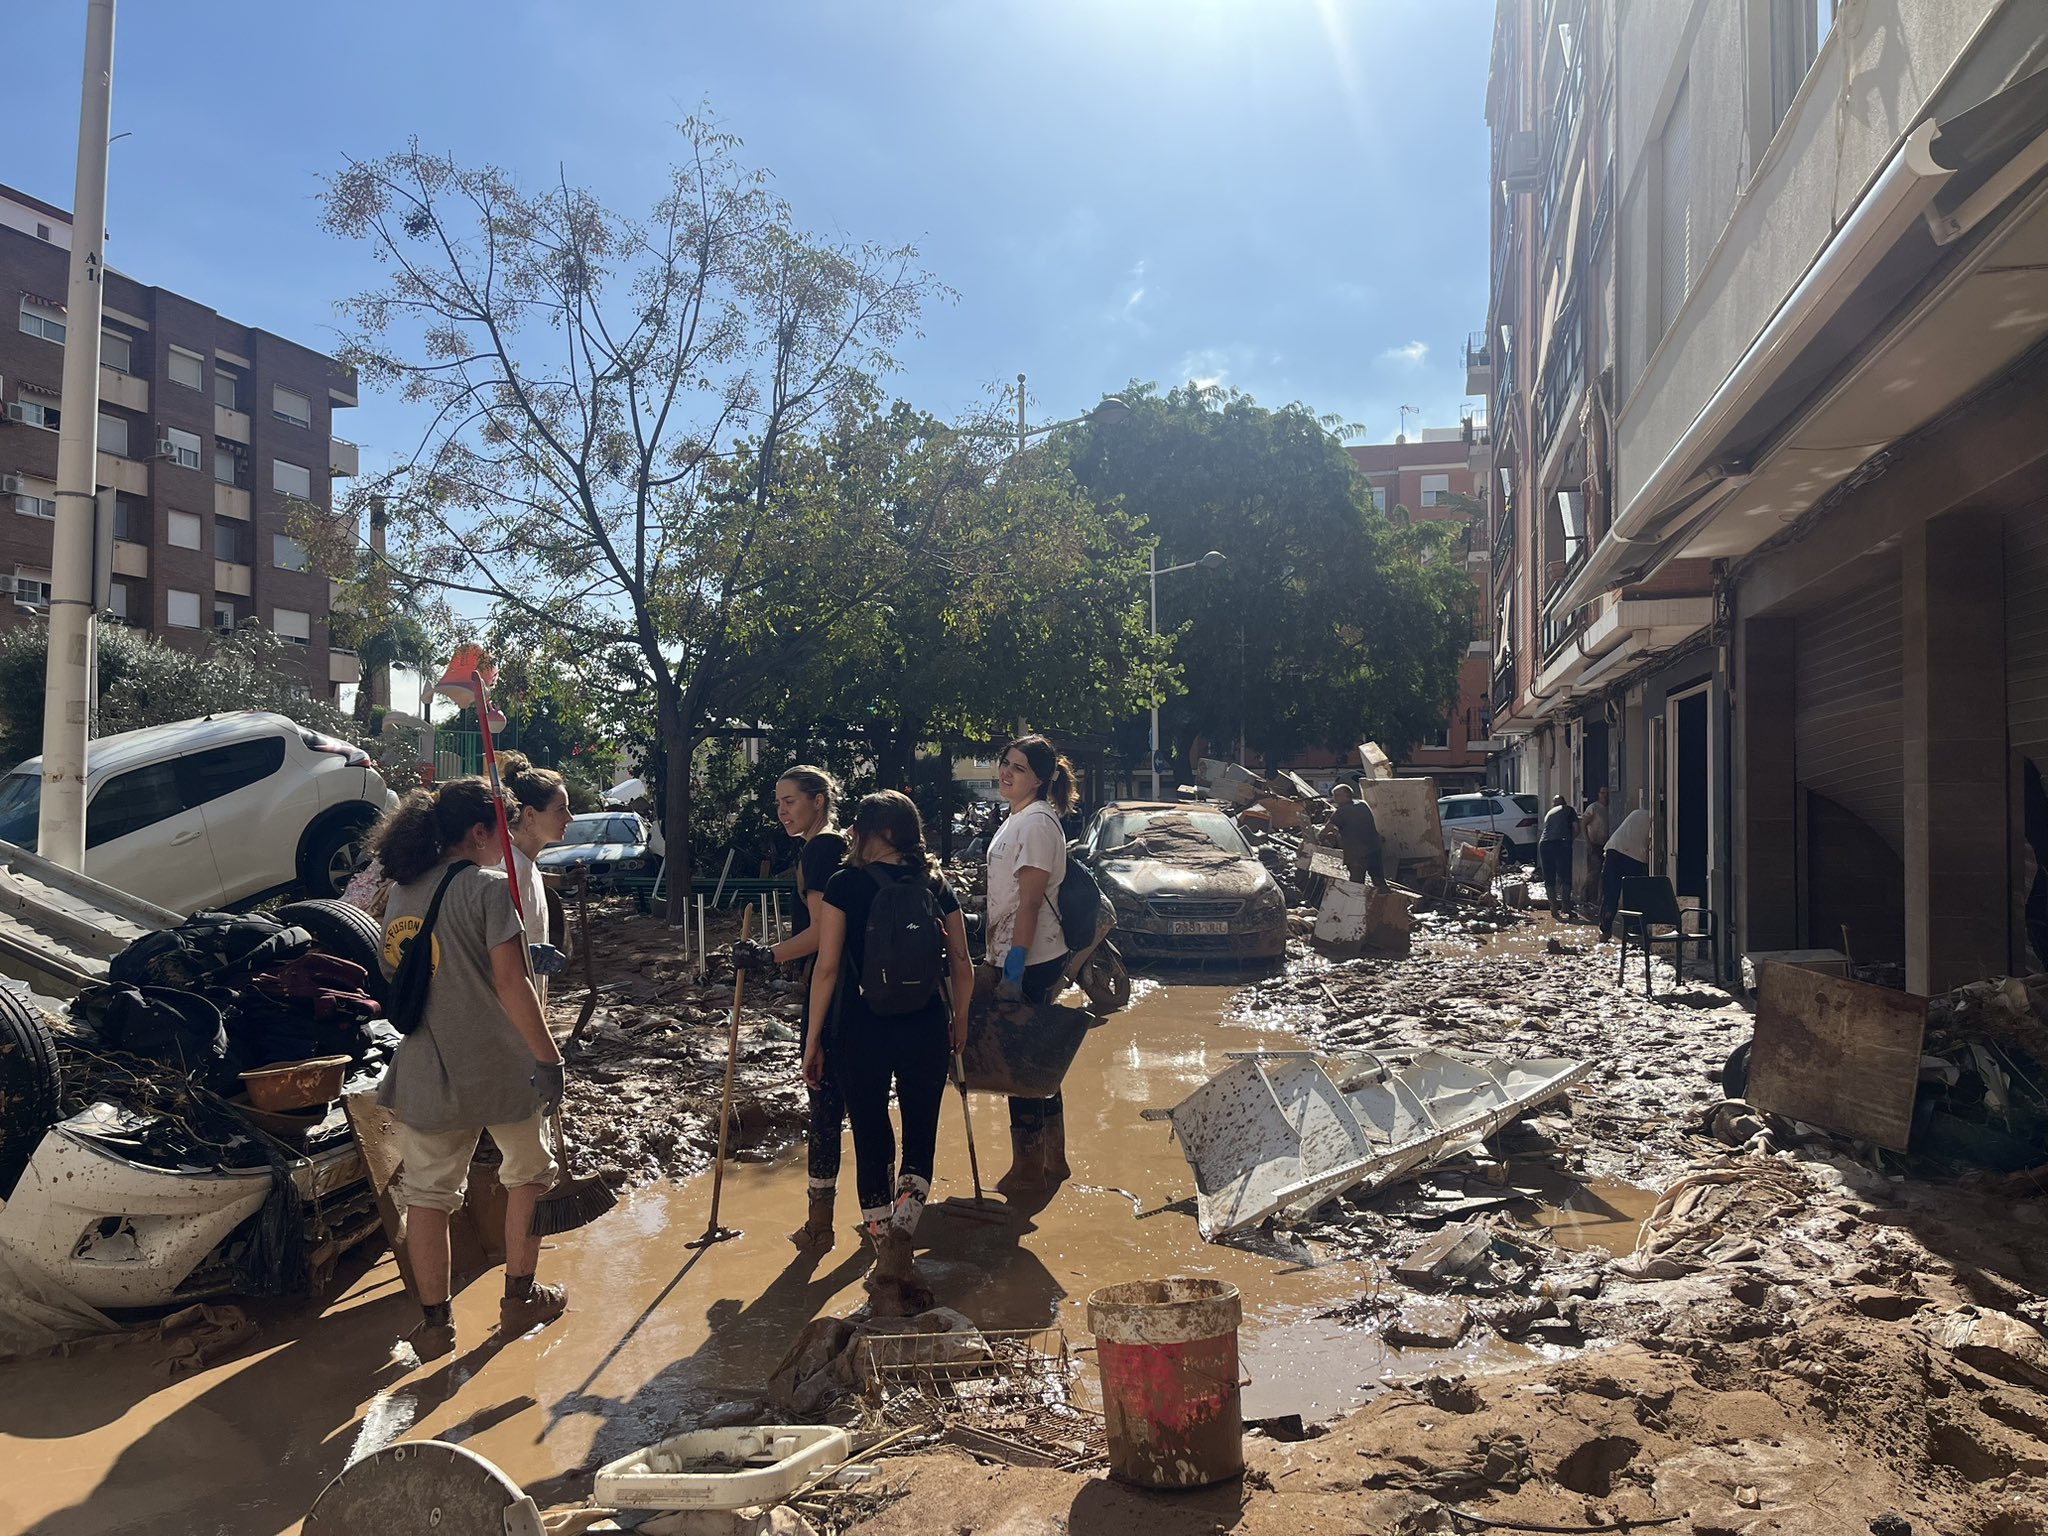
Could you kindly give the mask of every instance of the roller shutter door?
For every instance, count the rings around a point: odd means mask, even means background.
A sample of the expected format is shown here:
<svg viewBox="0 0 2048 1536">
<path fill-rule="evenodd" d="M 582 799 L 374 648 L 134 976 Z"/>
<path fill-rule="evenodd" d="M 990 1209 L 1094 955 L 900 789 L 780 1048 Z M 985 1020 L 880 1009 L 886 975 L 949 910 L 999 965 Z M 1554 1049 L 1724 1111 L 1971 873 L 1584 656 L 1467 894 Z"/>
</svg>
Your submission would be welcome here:
<svg viewBox="0 0 2048 1536">
<path fill-rule="evenodd" d="M 1795 662 L 1795 745 L 1797 779 L 1809 791 L 1824 795 L 1860 820 L 1902 856 L 1904 847 L 1902 606 L 1897 558 L 1891 560 L 1881 578 L 1799 618 Z"/>
</svg>

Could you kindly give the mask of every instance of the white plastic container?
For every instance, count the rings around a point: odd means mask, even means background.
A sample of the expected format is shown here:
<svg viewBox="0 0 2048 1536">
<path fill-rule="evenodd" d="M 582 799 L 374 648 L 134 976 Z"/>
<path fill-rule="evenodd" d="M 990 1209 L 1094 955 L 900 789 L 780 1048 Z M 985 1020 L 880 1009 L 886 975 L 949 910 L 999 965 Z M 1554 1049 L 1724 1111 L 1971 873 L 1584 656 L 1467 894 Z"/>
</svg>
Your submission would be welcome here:
<svg viewBox="0 0 2048 1536">
<path fill-rule="evenodd" d="M 602 1507 L 668 1510 L 728 1510 L 776 1505 L 809 1481 L 851 1458 L 851 1439 L 843 1428 L 804 1425 L 747 1427 L 691 1432 L 671 1437 L 612 1462 L 595 1474 L 594 1501 Z M 716 1470 L 705 1470 L 701 1464 L 712 1460 L 725 1464 Z"/>
</svg>

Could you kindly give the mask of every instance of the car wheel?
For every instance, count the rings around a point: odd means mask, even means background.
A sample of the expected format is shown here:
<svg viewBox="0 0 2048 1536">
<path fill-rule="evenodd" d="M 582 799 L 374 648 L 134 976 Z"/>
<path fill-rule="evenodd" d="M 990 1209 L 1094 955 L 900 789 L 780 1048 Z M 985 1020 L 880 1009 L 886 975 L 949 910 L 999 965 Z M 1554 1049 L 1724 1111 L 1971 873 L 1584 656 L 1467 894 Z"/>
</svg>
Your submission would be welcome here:
<svg viewBox="0 0 2048 1536">
<path fill-rule="evenodd" d="M 302 927 L 313 936 L 316 947 L 331 956 L 363 967 L 368 973 L 367 991 L 382 1002 L 385 996 L 385 983 L 379 964 L 383 933 L 374 917 L 349 902 L 329 899 L 314 899 L 285 904 L 272 915 L 281 925 Z"/>
<path fill-rule="evenodd" d="M 323 826 L 308 839 L 302 856 L 300 873 L 301 885 L 308 899 L 328 899 L 338 897 L 345 891 L 359 864 L 359 844 L 373 823 L 367 819 L 342 819 Z"/>
<path fill-rule="evenodd" d="M 1752 1042 L 1745 1041 L 1730 1054 L 1722 1070 L 1722 1086 L 1725 1099 L 1745 1101 L 1749 1079 Z"/>
<path fill-rule="evenodd" d="M 47 1026 L 35 1010 L 10 991 L 0 990 L 0 1201 L 11 1196 L 18 1179 L 44 1135 L 57 1122 L 61 1081 L 55 1043 Z"/>
</svg>

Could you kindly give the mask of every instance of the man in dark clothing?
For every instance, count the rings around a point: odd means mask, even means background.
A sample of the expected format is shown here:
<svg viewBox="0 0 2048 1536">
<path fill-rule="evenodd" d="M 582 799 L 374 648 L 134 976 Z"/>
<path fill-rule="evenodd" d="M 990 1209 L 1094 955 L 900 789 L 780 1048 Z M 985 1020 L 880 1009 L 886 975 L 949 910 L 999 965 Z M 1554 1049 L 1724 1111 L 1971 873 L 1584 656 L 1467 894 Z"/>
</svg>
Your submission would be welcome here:
<svg viewBox="0 0 2048 1536">
<path fill-rule="evenodd" d="M 1575 918 L 1572 872 L 1573 868 L 1572 844 L 1578 818 L 1563 796 L 1556 796 L 1544 819 L 1539 850 L 1539 864 L 1553 918 L 1559 916 L 1561 902 L 1565 918 Z"/>
<path fill-rule="evenodd" d="M 1387 884 L 1384 872 L 1382 843 L 1371 808 L 1358 799 L 1349 784 L 1339 784 L 1333 791 L 1334 812 L 1332 819 L 1350 879 L 1357 883 L 1369 879 L 1376 888 L 1385 889 Z"/>
</svg>

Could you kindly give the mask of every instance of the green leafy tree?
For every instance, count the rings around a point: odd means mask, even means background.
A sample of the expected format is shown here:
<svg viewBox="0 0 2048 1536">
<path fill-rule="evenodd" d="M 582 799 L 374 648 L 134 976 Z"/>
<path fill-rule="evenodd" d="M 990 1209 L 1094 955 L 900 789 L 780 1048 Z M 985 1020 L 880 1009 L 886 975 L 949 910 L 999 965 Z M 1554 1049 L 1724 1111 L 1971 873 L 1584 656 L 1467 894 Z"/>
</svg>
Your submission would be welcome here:
<svg viewBox="0 0 2048 1536">
<path fill-rule="evenodd" d="M 1397 755 L 1441 728 L 1471 632 L 1473 587 L 1455 552 L 1457 525 L 1418 523 L 1396 529 L 1372 507 L 1332 422 L 1297 404 L 1270 410 L 1241 392 L 1189 385 L 1160 396 L 1152 386 L 1135 385 L 1123 395 L 1133 409 L 1120 424 L 1072 429 L 1070 451 L 1075 478 L 1097 500 L 1115 499 L 1157 539 L 1160 566 L 1196 560 L 1212 548 L 1226 555 L 1222 568 L 1180 571 L 1159 585 L 1160 628 L 1173 634 L 1185 692 L 1162 706 L 1162 740 L 1244 742 L 1270 765 L 1311 746 L 1341 751 L 1370 736 Z"/>
</svg>

